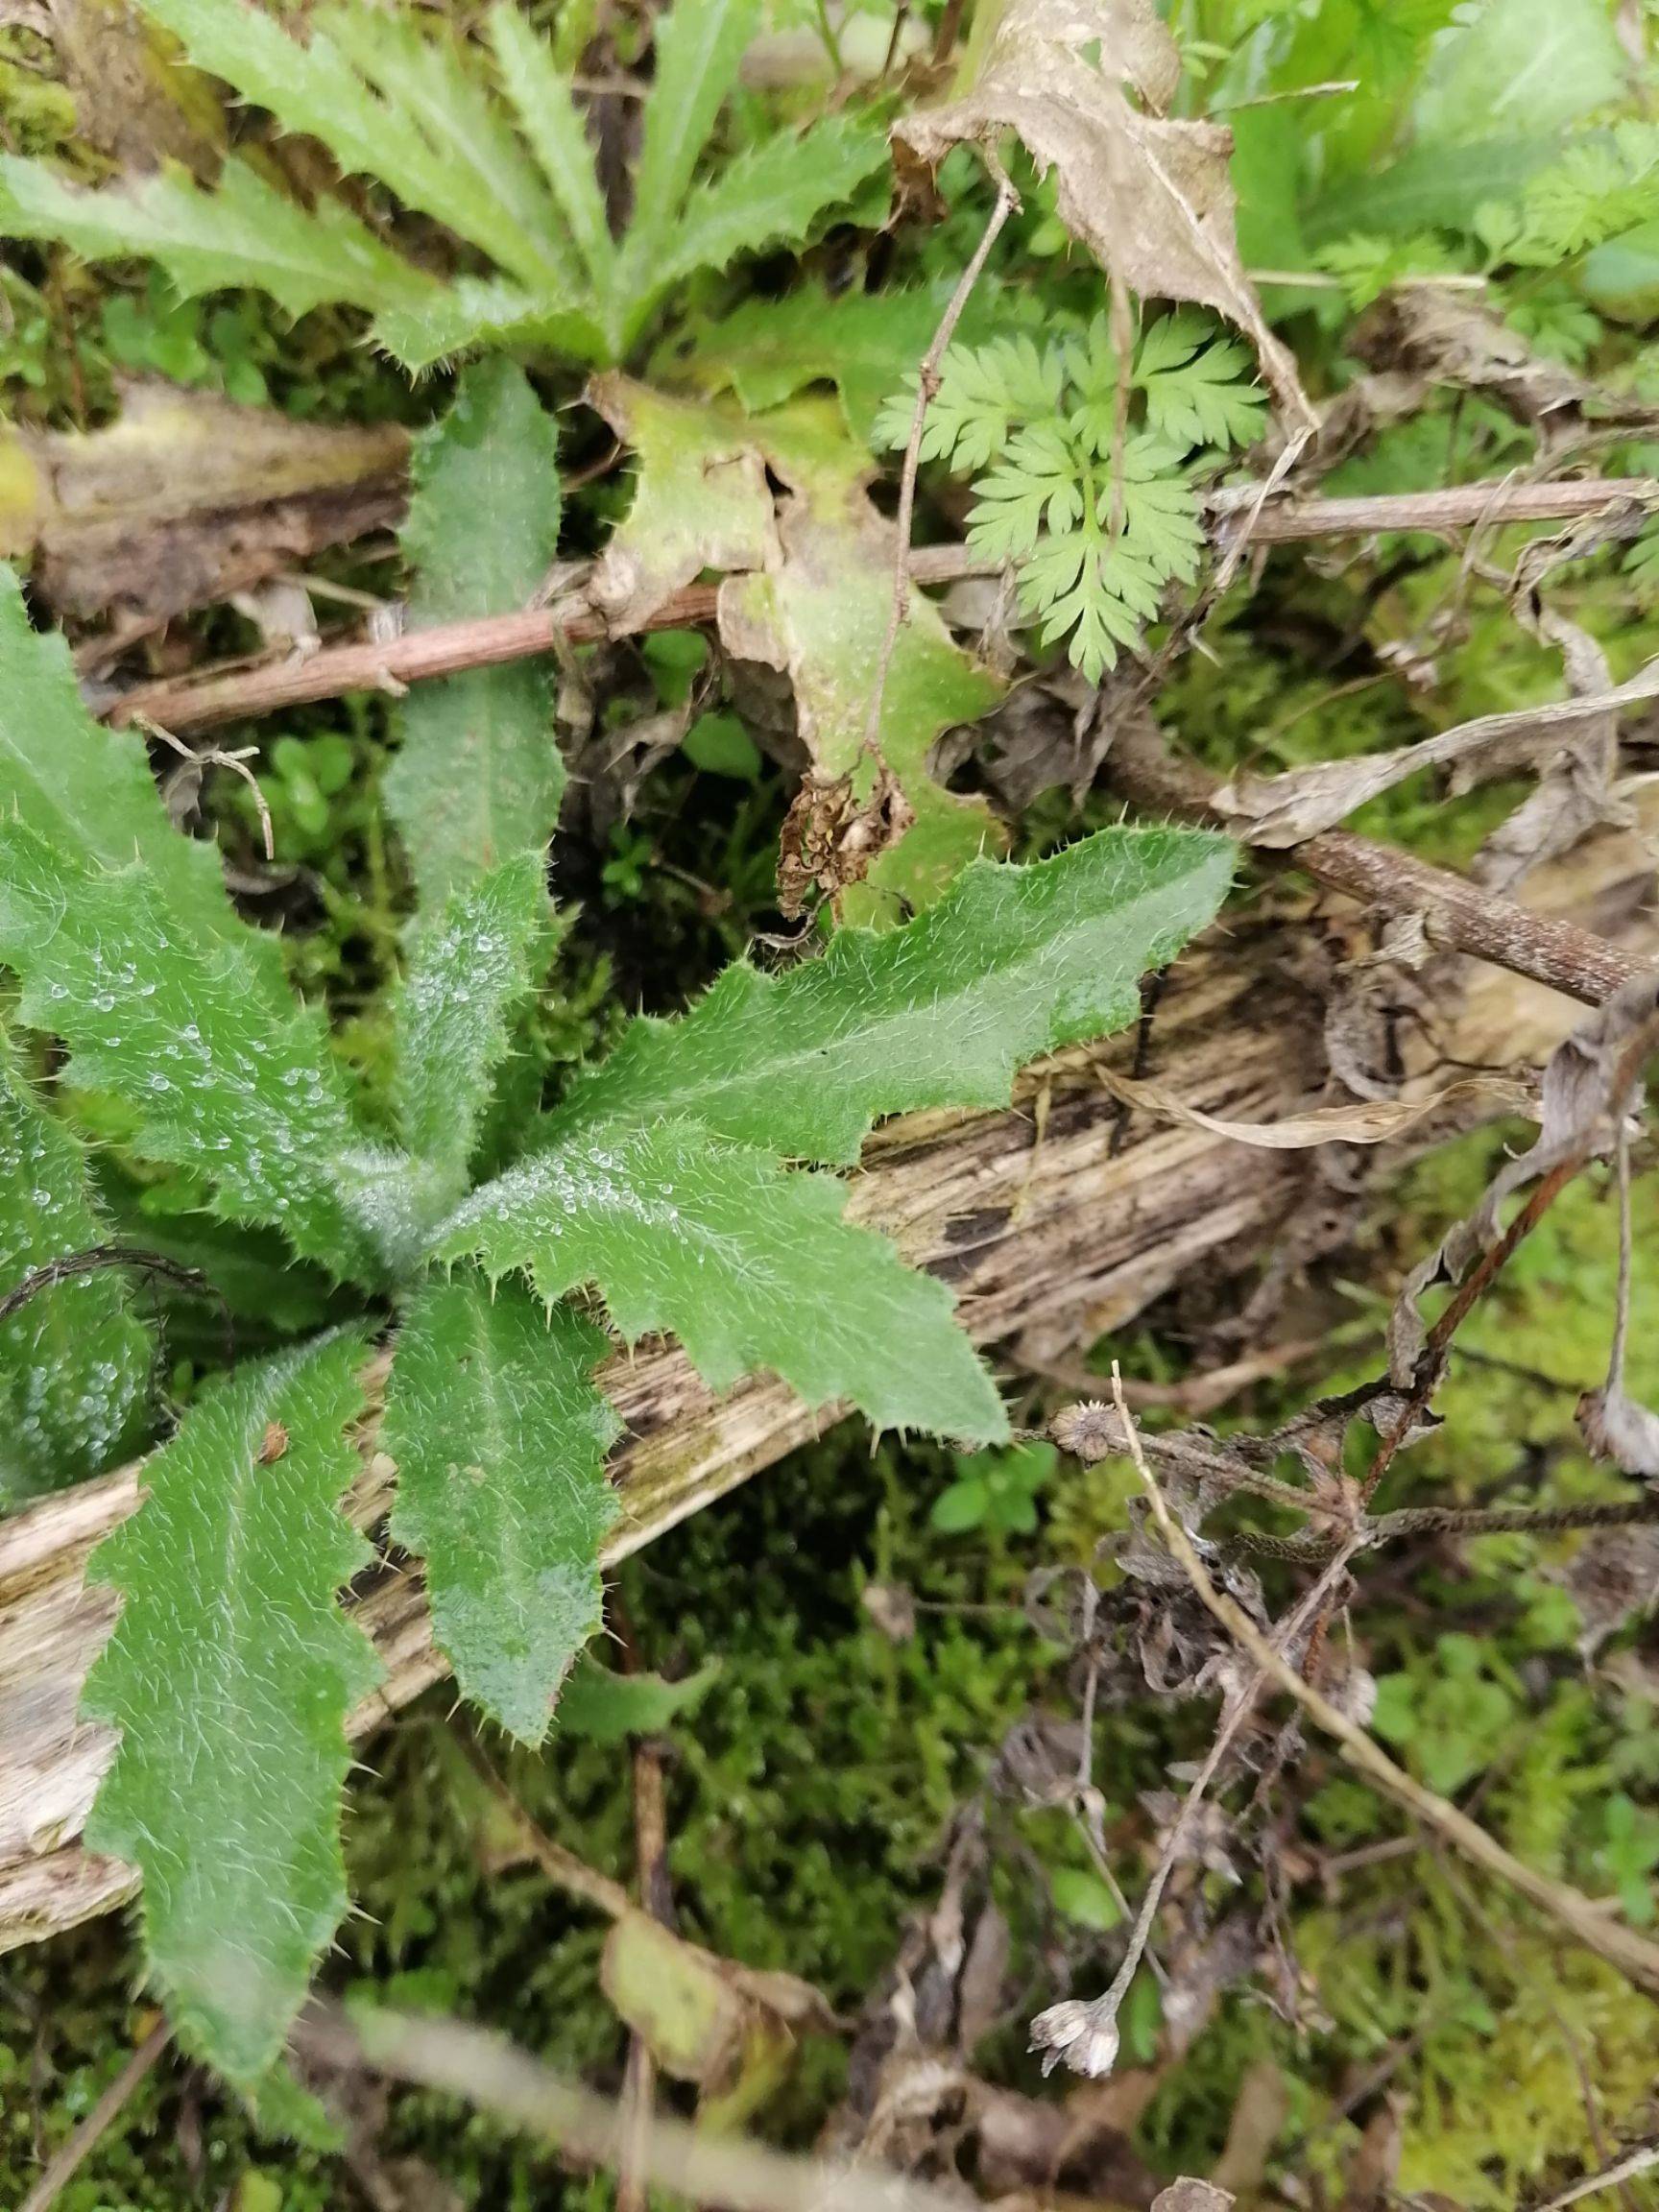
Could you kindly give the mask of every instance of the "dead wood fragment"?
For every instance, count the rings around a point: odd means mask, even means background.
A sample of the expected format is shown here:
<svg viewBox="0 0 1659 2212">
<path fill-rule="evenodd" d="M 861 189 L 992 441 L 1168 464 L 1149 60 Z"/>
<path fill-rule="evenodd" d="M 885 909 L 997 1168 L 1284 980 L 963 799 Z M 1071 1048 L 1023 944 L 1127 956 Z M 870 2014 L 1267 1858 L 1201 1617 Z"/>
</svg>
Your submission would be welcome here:
<svg viewBox="0 0 1659 2212">
<path fill-rule="evenodd" d="M 1565 365 L 1534 353 L 1525 339 L 1479 300 L 1440 285 L 1396 285 L 1369 309 L 1348 340 L 1351 349 L 1374 371 L 1394 371 L 1488 394 L 1514 418 L 1538 432 L 1545 452 L 1570 444 L 1593 428 L 1648 432 L 1659 421 L 1659 408 L 1630 397 L 1602 390 Z"/>
</svg>

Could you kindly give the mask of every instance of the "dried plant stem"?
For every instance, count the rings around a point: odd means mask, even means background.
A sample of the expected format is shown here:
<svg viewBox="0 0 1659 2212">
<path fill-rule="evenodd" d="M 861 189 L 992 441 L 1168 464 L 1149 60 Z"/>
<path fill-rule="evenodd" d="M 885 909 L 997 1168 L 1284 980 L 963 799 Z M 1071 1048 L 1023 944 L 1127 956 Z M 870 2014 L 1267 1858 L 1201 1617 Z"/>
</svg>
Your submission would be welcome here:
<svg viewBox="0 0 1659 2212">
<path fill-rule="evenodd" d="M 1204 1604 L 1270 1679 L 1289 1695 L 1323 1731 L 1334 1739 L 1347 1762 L 1472 1863 L 1517 1891 L 1576 1940 L 1649 1993 L 1659 1996 L 1659 1948 L 1575 1889 L 1537 1873 L 1512 1855 L 1475 1821 L 1395 1765 L 1370 1736 L 1290 1666 L 1239 1606 L 1214 1582 L 1186 1531 L 1170 1511 L 1152 1474 L 1115 1369 L 1114 1395 L 1132 1458 L 1166 1544 Z"/>
<path fill-rule="evenodd" d="M 534 2137 L 550 2143 L 574 2164 L 615 2169 L 622 2153 L 627 2121 L 619 2105 L 551 2071 L 500 2036 L 462 2023 L 363 2009 L 348 2017 L 317 2008 L 301 2022 L 300 2046 L 325 2063 L 360 2068 L 458 2096 Z M 961 2194 L 864 2162 L 843 2167 L 696 2128 L 683 2121 L 656 2115 L 640 2137 L 641 2172 L 650 2185 L 699 2203 L 720 2204 L 733 2212 L 961 2212 Z"/>
<path fill-rule="evenodd" d="M 1651 965 L 1580 926 L 1531 911 L 1400 850 L 1344 830 L 1329 830 L 1274 855 L 1280 862 L 1350 898 L 1385 912 L 1420 916 L 1431 942 L 1540 982 L 1588 1005 L 1599 1005 L 1623 985 L 1651 971 Z M 1248 840 L 1248 828 L 1223 821 L 1209 805 L 1218 781 L 1194 761 L 1173 758 L 1159 736 L 1146 735 L 1129 725 L 1113 746 L 1108 768 L 1113 787 L 1137 805 L 1222 828 Z"/>
<path fill-rule="evenodd" d="M 18 2212 L 47 2212 L 102 2139 L 108 2133 L 132 2098 L 164 2052 L 171 2038 L 171 2026 L 162 2018 L 148 2031 L 114 2079 L 43 2170 L 18 2207 Z"/>
<path fill-rule="evenodd" d="M 1639 2146 L 1595 2174 L 1584 2177 L 1540 2208 L 1540 2212 L 1565 2212 L 1565 2208 L 1595 2193 L 1617 2186 L 1659 2167 L 1659 2139 Z"/>
<path fill-rule="evenodd" d="M 192 675 L 131 687 L 105 706 L 105 716 L 122 726 L 149 716 L 175 733 L 204 729 L 360 690 L 398 692 L 415 683 L 555 652 L 563 645 L 598 641 L 611 632 L 580 581 L 553 604 L 431 626 L 395 638 L 325 647 L 302 660 L 215 665 Z M 1246 531 L 1251 544 L 1277 544 L 1407 529 L 1447 532 L 1476 525 L 1498 499 L 1502 520 L 1518 522 L 1567 519 L 1625 501 L 1653 502 L 1656 489 L 1647 479 L 1565 479 L 1532 485 L 1473 484 L 1438 492 L 1271 503 L 1253 516 L 1218 499 L 1211 504 L 1211 531 L 1223 550 Z M 942 585 L 1000 570 L 958 544 L 914 549 L 904 570 L 912 585 Z M 686 628 L 715 619 L 718 586 L 696 583 L 669 596 L 641 629 Z"/>
<path fill-rule="evenodd" d="M 1230 1700 L 1222 1715 L 1214 1743 L 1192 1783 L 1168 1834 L 1139 1907 L 1122 1961 L 1106 1992 L 1089 2008 L 1102 2026 L 1114 2022 L 1143 1957 L 1168 1877 L 1180 1859 L 1182 1848 L 1208 1791 L 1238 1733 L 1268 1683 L 1268 1673 L 1262 1670 Z M 1350 1544 L 1327 1564 L 1316 1581 L 1274 1632 L 1275 1644 L 1287 1647 L 1319 1610 L 1343 1575 L 1355 1548 Z M 1123 1419 L 1128 1420 L 1121 1404 L 1121 1382 L 1114 1365 L 1114 1382 Z"/>
<path fill-rule="evenodd" d="M 910 556 L 917 479 L 927 409 L 939 387 L 941 365 L 973 291 L 1000 231 L 1020 203 L 1009 178 L 998 172 L 997 198 L 983 234 L 945 309 L 919 370 L 916 400 L 902 467 L 896 524 L 896 549 L 892 606 L 872 685 L 864 736 L 866 746 L 878 751 L 880 719 L 886 685 L 900 632 L 909 615 Z"/>
</svg>

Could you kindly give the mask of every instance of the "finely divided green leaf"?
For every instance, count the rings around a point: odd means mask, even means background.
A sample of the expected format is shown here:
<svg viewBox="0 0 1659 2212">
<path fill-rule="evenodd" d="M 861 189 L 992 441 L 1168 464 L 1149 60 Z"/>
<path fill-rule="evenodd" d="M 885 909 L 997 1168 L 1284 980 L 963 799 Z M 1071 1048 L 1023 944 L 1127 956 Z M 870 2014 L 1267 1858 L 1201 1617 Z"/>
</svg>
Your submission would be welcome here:
<svg viewBox="0 0 1659 2212">
<path fill-rule="evenodd" d="M 213 1179 L 219 1209 L 229 1218 L 276 1225 L 299 1252 L 345 1275 L 373 1274 L 376 1262 L 353 1202 L 362 1147 L 321 1019 L 292 1000 L 273 1008 L 247 942 L 200 940 L 143 863 L 96 870 L 55 851 L 21 821 L 0 817 L 0 956 L 23 980 L 23 1019 L 71 1046 L 73 1080 L 124 1100 L 137 1113 L 134 1145 L 152 1158 L 194 1167 Z"/>
<path fill-rule="evenodd" d="M 409 614 L 416 627 L 519 608 L 529 600 L 556 555 L 561 512 L 556 424 L 541 410 L 522 372 L 503 359 L 477 364 L 464 374 L 449 411 L 418 450 L 404 545 L 416 571 Z M 386 804 L 410 851 L 422 899 L 436 901 L 501 859 L 544 846 L 556 822 L 565 774 L 554 735 L 546 677 L 534 663 L 520 662 L 422 685 L 402 704 L 402 747 L 386 779 Z"/>
<path fill-rule="evenodd" d="M 424 1560 L 436 1634 L 466 1694 L 525 1743 L 541 1743 L 567 1669 L 601 1621 L 599 1547 L 619 1507 L 604 1474 L 605 1455 L 620 1426 L 590 1378 L 608 1346 L 604 1334 L 564 1303 L 547 1310 L 517 1282 L 493 1289 L 471 1269 L 447 1282 L 432 1279 L 418 1291 L 397 1338 L 381 1439 L 399 1469 L 392 1533 Z"/>
<path fill-rule="evenodd" d="M 509 1047 L 509 1016 L 535 982 L 537 956 L 544 963 L 552 934 L 542 857 L 535 852 L 511 858 L 457 891 L 418 927 L 394 1006 L 394 1101 L 403 1141 L 422 1166 L 430 1170 L 446 1208 L 466 1190 L 468 1165 L 491 1091 L 491 1078 Z"/>
<path fill-rule="evenodd" d="M 821 957 L 777 976 L 735 963 L 688 1015 L 673 1021 L 640 1017 L 550 1124 L 560 1138 L 598 1124 L 691 1116 L 723 1139 L 796 1158 L 851 1164 L 877 1117 L 926 1107 L 1005 1105 L 1017 1069 L 1044 1053 L 1118 1028 L 1137 1014 L 1139 976 L 1166 963 L 1215 913 L 1231 878 L 1235 850 L 1224 839 L 1195 830 L 1108 829 L 1031 866 L 974 862 L 936 904 L 903 927 L 884 932 L 842 928 Z"/>
<path fill-rule="evenodd" d="M 314 1968 L 347 1908 L 337 1807 L 349 1762 L 344 1718 L 379 1676 L 372 1646 L 339 1610 L 335 1593 L 369 1554 L 338 1508 L 357 1458 L 342 1432 L 360 1408 L 360 1339 L 348 1334 L 287 1352 L 206 1386 L 168 1445 L 146 1463 L 146 1502 L 94 1553 L 89 1578 L 120 1592 L 123 1611 L 88 1679 L 83 1712 L 123 1732 L 86 1827 L 87 1847 L 135 1864 L 144 1876 L 141 1911 L 148 1967 L 186 2045 L 240 2086 L 254 2087 L 276 2062 Z"/>
<path fill-rule="evenodd" d="M 952 1300 L 943 1285 L 906 1268 L 886 1239 L 842 1220 L 846 1190 L 833 1177 L 782 1170 L 764 1153 L 721 1143 L 695 1122 L 663 1121 L 646 1129 L 605 1129 L 539 1152 L 468 1198 L 438 1236 L 439 1259 L 476 1257 L 493 1277 L 523 1268 L 545 1300 L 595 1283 L 624 1337 L 673 1330 L 710 1387 L 723 1390 L 752 1369 L 772 1369 L 813 1407 L 849 1401 L 879 1425 L 911 1427 L 976 1441 L 1001 1440 L 1008 1427 L 994 1385 L 952 1318 Z"/>
<path fill-rule="evenodd" d="M 103 1469 L 130 1437 L 149 1395 L 153 1357 L 152 1334 L 129 1304 L 132 1278 L 117 1269 L 82 1275 L 36 1294 L 0 1331 L 0 1511 Z M 0 1032 L 0 1296 L 12 1290 L 27 1273 L 52 1260 L 87 1252 L 108 1240 L 109 1229 L 94 1199 L 82 1148 L 28 1084 L 4 1035 Z"/>
</svg>

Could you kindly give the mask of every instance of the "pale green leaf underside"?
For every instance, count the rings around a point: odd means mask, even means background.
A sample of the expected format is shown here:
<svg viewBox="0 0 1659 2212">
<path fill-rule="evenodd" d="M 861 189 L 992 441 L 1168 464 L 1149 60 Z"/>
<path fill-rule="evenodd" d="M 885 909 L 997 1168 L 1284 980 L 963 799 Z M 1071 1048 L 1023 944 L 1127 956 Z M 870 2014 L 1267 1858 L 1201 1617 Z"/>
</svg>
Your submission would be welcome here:
<svg viewBox="0 0 1659 2212">
<path fill-rule="evenodd" d="M 129 1305 L 130 1277 L 103 1269 L 40 1291 L 0 1328 L 0 1513 L 35 1495 L 68 1484 L 108 1465 L 129 1437 L 149 1395 L 153 1357 L 152 1333 Z M 9 1291 L 31 1270 L 52 1260 L 87 1251 L 108 1240 L 108 1225 L 94 1201 L 83 1150 L 69 1131 L 51 1116 L 18 1067 L 10 1043 L 0 1031 L 0 1296 Z"/>
<path fill-rule="evenodd" d="M 147 1965 L 186 2045 L 238 2085 L 254 2086 L 276 2060 L 312 1972 L 348 1904 L 339 1839 L 339 1800 L 349 1762 L 344 1717 L 379 1677 L 373 1647 L 339 1610 L 335 1595 L 368 1552 L 338 1508 L 357 1457 L 342 1432 L 361 1407 L 359 1338 L 347 1334 L 248 1365 L 204 1390 L 171 1442 L 146 1463 L 146 1502 L 94 1553 L 89 1578 L 120 1592 L 123 1611 L 86 1684 L 83 1713 L 123 1731 L 86 1828 L 87 1846 L 139 1867 Z"/>
<path fill-rule="evenodd" d="M 608 1345 L 604 1334 L 566 1305 L 544 1308 L 517 1282 L 491 1287 L 470 1268 L 449 1281 L 431 1280 L 417 1291 L 397 1338 L 381 1439 L 399 1471 L 392 1534 L 424 1561 L 436 1636 L 467 1695 L 526 1744 L 542 1741 L 565 1671 L 601 1620 L 599 1548 L 618 1510 L 603 1463 L 620 1426 L 591 1380 Z"/>
<path fill-rule="evenodd" d="M 463 1202 L 436 1240 L 439 1259 L 477 1258 L 493 1278 L 522 1268 L 547 1301 L 594 1283 L 625 1338 L 672 1330 L 709 1386 L 724 1390 L 753 1369 L 778 1373 L 811 1406 L 850 1402 L 880 1426 L 908 1427 L 977 1441 L 1001 1440 L 1008 1429 L 994 1384 L 952 1318 L 952 1300 L 943 1285 L 906 1268 L 886 1239 L 842 1220 L 846 1190 L 832 1177 L 785 1171 L 761 1153 L 720 1143 L 695 1122 L 666 1121 L 646 1129 L 605 1129 L 537 1153 Z"/>
<path fill-rule="evenodd" d="M 556 424 L 541 409 L 520 369 L 500 359 L 479 363 L 465 373 L 448 412 L 418 449 L 403 544 L 416 571 L 409 601 L 412 627 L 512 611 L 527 603 L 557 553 L 561 511 Z M 565 775 L 553 732 L 547 677 L 532 662 L 474 670 L 418 687 L 400 708 L 401 748 L 385 781 L 386 805 L 409 850 L 423 901 L 435 902 L 486 868 L 545 844 L 555 826 Z"/>
<path fill-rule="evenodd" d="M 541 855 L 531 852 L 508 860 L 458 891 L 416 930 L 404 977 L 394 999 L 394 1102 L 403 1142 L 431 1173 L 446 1208 L 465 1191 L 467 1167 L 491 1093 L 491 1078 L 509 1048 L 509 1016 L 536 980 L 536 959 L 551 948 L 550 917 Z"/>
<path fill-rule="evenodd" d="M 178 171 L 160 171 L 132 186 L 84 190 L 70 186 L 45 162 L 0 155 L 0 235 L 61 239 L 88 260 L 147 255 L 157 260 L 186 297 L 241 285 L 262 289 L 297 317 L 326 301 L 408 313 L 443 297 L 440 285 L 383 245 L 341 202 L 324 196 L 312 213 L 271 185 L 245 163 L 232 158 L 210 193 Z"/>
<path fill-rule="evenodd" d="M 149 1157 L 207 1173 L 226 1217 L 277 1226 L 300 1253 L 346 1275 L 373 1272 L 373 1259 L 352 1209 L 362 1145 L 321 1020 L 292 1000 L 275 1010 L 258 988 L 258 973 L 244 944 L 198 940 L 142 863 L 97 871 L 53 850 L 21 821 L 0 818 L 0 957 L 23 981 L 23 1019 L 69 1045 L 73 1081 L 126 1101 L 137 1114 L 134 1146 Z"/>
<path fill-rule="evenodd" d="M 673 1021 L 640 1017 L 550 1124 L 558 1138 L 596 1124 L 691 1116 L 723 1139 L 791 1157 L 851 1164 L 878 1116 L 938 1106 L 992 1107 L 1007 1103 L 1016 1070 L 1040 1055 L 1119 1027 L 1137 1013 L 1139 976 L 1166 963 L 1215 913 L 1231 879 L 1235 851 L 1224 839 L 1195 830 L 1109 829 L 1027 867 L 973 862 L 939 902 L 900 930 L 841 929 L 821 957 L 777 976 L 735 963 L 688 1015 Z"/>
</svg>

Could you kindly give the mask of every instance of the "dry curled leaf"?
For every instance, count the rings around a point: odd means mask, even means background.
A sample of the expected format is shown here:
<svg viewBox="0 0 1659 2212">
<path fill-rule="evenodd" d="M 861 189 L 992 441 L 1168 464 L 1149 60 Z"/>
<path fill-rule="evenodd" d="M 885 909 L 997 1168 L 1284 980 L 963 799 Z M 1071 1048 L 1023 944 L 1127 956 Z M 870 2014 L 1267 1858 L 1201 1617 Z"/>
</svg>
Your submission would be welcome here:
<svg viewBox="0 0 1659 2212">
<path fill-rule="evenodd" d="M 1295 430 L 1311 430 L 1316 421 L 1290 355 L 1269 330 L 1240 263 L 1235 234 L 1235 198 L 1229 172 L 1233 136 L 1223 125 L 1167 116 L 1182 72 L 1178 48 L 1150 0 L 1007 0 L 987 37 L 974 26 L 978 66 L 948 105 L 904 115 L 892 132 L 901 179 L 917 190 L 956 145 L 975 145 L 994 162 L 999 139 L 1012 131 L 1043 174 L 1055 173 L 1059 219 L 1115 278 L 1143 296 L 1193 301 L 1215 308 L 1248 334 L 1283 414 Z"/>
<path fill-rule="evenodd" d="M 1417 1375 L 1428 1338 L 1419 1302 L 1435 1286 L 1456 1284 L 1501 1236 L 1503 1207 L 1512 1196 L 1553 1170 L 1580 1166 L 1614 1142 L 1645 1058 L 1659 1045 L 1659 975 L 1644 974 L 1630 981 L 1595 1011 L 1553 1051 L 1540 1084 L 1538 1136 L 1531 1149 L 1503 1166 L 1473 1214 L 1454 1225 L 1441 1241 L 1406 1278 L 1391 1314 L 1387 1332 L 1390 1377 L 1402 1391 L 1436 1379 Z"/>
<path fill-rule="evenodd" d="M 1561 1581 L 1578 1611 L 1582 1625 L 1577 1647 L 1586 1661 L 1629 1620 L 1659 1602 L 1659 1527 L 1639 1527 L 1602 1530 L 1590 1536 L 1561 1573 Z"/>
<path fill-rule="evenodd" d="M 1607 707 L 1574 727 L 1545 764 L 1533 790 L 1483 843 L 1471 871 L 1478 882 L 1508 897 L 1533 868 L 1565 854 L 1592 830 L 1603 826 L 1629 827 L 1633 811 L 1615 784 L 1619 747 L 1618 710 Z M 1540 640 L 1560 650 L 1570 692 L 1575 698 L 1604 699 L 1614 686 L 1603 649 L 1589 634 L 1545 606 L 1529 604 L 1530 594 L 1517 593 L 1513 604 L 1526 624 Z"/>
<path fill-rule="evenodd" d="M 242 590 L 326 547 L 396 522 L 404 507 L 408 433 L 394 423 L 348 427 L 299 421 L 268 409 L 243 407 L 212 395 L 150 381 L 131 388 L 117 421 L 90 434 L 0 428 L 0 558 L 33 560 L 36 588 L 59 614 L 161 618 Z"/>
<path fill-rule="evenodd" d="M 1128 1077 L 1102 1066 L 1095 1072 L 1110 1094 L 1158 1117 L 1253 1147 L 1264 1149 L 1303 1149 L 1330 1143 L 1375 1144 L 1393 1141 L 1437 1114 L 1474 1108 L 1492 1114 L 1527 1113 L 1534 1100 L 1534 1088 L 1522 1078 L 1479 1075 L 1463 1078 L 1423 1097 L 1370 1100 L 1316 1109 L 1269 1123 L 1236 1122 L 1202 1112 L 1154 1082 Z"/>
<path fill-rule="evenodd" d="M 867 878 L 872 865 L 913 828 L 917 816 L 885 760 L 878 756 L 830 780 L 812 773 L 804 779 L 781 827 L 777 876 L 780 910 L 785 919 L 796 920 L 805 910 L 814 890 L 838 905 L 843 890 Z"/>
<path fill-rule="evenodd" d="M 1508 773 L 1561 733 L 1614 716 L 1620 708 L 1659 696 L 1659 660 L 1654 660 L 1621 685 L 1543 705 L 1479 717 L 1414 744 L 1358 759 L 1323 762 L 1265 778 L 1243 772 L 1216 789 L 1211 802 L 1215 811 L 1239 829 L 1253 845 L 1289 848 L 1334 827 L 1358 808 L 1410 777 L 1431 768 L 1457 768 L 1470 777 Z"/>
<path fill-rule="evenodd" d="M 1647 430 L 1659 422 L 1659 408 L 1630 397 L 1603 391 L 1564 364 L 1534 353 L 1526 339 L 1469 293 L 1441 285 L 1395 286 L 1369 309 L 1347 342 L 1353 351 L 1375 371 L 1393 371 L 1486 393 L 1517 420 L 1539 431 L 1544 450 L 1570 440 L 1591 424 Z"/>
</svg>

